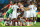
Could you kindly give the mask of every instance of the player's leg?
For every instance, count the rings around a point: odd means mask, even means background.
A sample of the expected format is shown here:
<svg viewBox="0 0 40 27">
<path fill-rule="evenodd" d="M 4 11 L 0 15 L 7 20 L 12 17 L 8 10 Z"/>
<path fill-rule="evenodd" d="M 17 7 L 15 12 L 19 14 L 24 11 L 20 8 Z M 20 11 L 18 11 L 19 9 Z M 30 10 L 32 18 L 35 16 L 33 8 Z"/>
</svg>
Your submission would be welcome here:
<svg viewBox="0 0 40 27">
<path fill-rule="evenodd" d="M 23 26 L 27 26 L 25 24 L 26 20 L 22 17 L 20 19 L 22 23 Z"/>
<path fill-rule="evenodd" d="M 37 19 L 37 15 L 35 11 L 34 13 L 34 24 L 36 24 Z"/>
<path fill-rule="evenodd" d="M 22 24 L 23 22 L 23 26 L 26 26 L 25 22 L 27 21 L 24 19 L 23 20 Z"/>
<path fill-rule="evenodd" d="M 6 15 L 3 16 L 4 19 L 1 24 L 1 25 L 5 25 L 6 17 Z"/>
<path fill-rule="evenodd" d="M 18 25 L 20 26 L 20 21 L 18 21 Z"/>
<path fill-rule="evenodd" d="M 33 25 L 33 17 L 31 17 L 31 25 Z"/>
<path fill-rule="evenodd" d="M 6 18 L 2 21 L 1 25 L 4 26 L 5 26 L 7 22 L 7 18 Z"/>
<path fill-rule="evenodd" d="M 15 18 L 15 26 L 17 26 L 17 18 Z"/>
<path fill-rule="evenodd" d="M 31 21 L 31 25 L 33 25 L 33 14 L 31 14 L 31 19 L 30 17 Z"/>
<path fill-rule="evenodd" d="M 26 22 L 29 27 L 29 22 L 28 18 L 30 18 L 30 11 L 27 11 L 26 14 Z"/>
<path fill-rule="evenodd" d="M 21 27 L 23 23 L 22 22 L 23 17 L 20 17 L 20 25 Z"/>
<path fill-rule="evenodd" d="M 3 26 L 6 20 L 4 19 L 1 24 Z"/>
<path fill-rule="evenodd" d="M 30 18 L 31 16 L 31 25 L 33 25 L 33 11 L 29 12 L 31 13 L 30 16 L 31 14 Z"/>
<path fill-rule="evenodd" d="M 7 19 L 9 17 L 9 13 L 7 11 L 6 16 Z"/>
<path fill-rule="evenodd" d="M 20 27 L 20 17 L 19 15 L 17 21 L 18 19 L 18 24 Z"/>
<path fill-rule="evenodd" d="M 22 26 L 22 22 L 20 22 L 20 26 Z"/>
</svg>

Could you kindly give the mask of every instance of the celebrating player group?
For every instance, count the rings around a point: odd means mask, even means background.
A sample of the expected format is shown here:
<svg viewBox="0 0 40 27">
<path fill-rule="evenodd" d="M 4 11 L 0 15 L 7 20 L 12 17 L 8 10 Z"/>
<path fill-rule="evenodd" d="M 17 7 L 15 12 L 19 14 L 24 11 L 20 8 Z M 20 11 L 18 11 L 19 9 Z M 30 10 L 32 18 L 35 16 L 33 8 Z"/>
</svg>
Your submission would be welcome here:
<svg viewBox="0 0 40 27">
<path fill-rule="evenodd" d="M 37 17 L 36 10 L 37 12 L 37 7 L 35 3 L 31 2 L 30 1 L 30 5 L 26 7 L 25 8 L 23 4 L 20 3 L 22 2 L 14 2 L 13 4 L 11 0 L 10 3 L 11 4 L 9 4 L 3 8 L 0 10 L 2 10 L 8 7 L 8 10 L 7 11 L 3 13 L 4 19 L 1 24 L 2 26 L 6 26 L 4 25 L 9 26 L 31 26 L 35 24 L 36 24 Z M 34 19 L 34 20 L 33 21 L 33 19 Z M 33 22 L 34 22 L 34 23 L 33 24 Z"/>
</svg>

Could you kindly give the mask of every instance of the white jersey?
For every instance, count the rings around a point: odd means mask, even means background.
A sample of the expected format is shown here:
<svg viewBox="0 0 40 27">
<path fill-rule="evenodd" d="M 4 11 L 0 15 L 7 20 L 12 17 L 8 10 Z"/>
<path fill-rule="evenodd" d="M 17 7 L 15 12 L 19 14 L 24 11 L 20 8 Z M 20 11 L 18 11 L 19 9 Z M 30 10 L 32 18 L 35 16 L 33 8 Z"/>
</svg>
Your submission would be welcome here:
<svg viewBox="0 0 40 27">
<path fill-rule="evenodd" d="M 17 9 L 20 8 L 16 5 L 13 5 L 12 8 L 14 12 L 17 12 Z"/>
<path fill-rule="evenodd" d="M 29 5 L 29 8 L 32 8 L 30 9 L 31 15 L 31 17 L 36 17 L 36 13 L 37 7 L 34 5 Z"/>
<path fill-rule="evenodd" d="M 17 9 L 20 8 L 16 5 L 13 5 L 12 8 L 13 10 L 12 14 L 12 18 L 17 18 Z"/>
<path fill-rule="evenodd" d="M 24 9 L 22 8 L 20 9 L 24 11 Z M 20 5 L 21 8 L 23 5 Z"/>
<path fill-rule="evenodd" d="M 29 8 L 32 8 L 29 10 L 36 11 L 37 9 L 38 8 L 34 5 L 29 5 Z"/>
</svg>

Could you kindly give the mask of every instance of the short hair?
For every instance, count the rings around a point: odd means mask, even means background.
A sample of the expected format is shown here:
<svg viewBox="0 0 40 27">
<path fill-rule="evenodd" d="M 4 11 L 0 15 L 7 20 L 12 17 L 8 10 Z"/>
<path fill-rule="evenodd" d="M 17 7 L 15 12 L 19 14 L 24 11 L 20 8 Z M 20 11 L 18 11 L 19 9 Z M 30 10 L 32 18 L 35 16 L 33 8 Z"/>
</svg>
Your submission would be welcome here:
<svg viewBox="0 0 40 27">
<path fill-rule="evenodd" d="M 33 4 L 35 2 L 31 1 L 30 4 Z"/>
<path fill-rule="evenodd" d="M 17 2 L 20 3 L 22 2 Z"/>
<path fill-rule="evenodd" d="M 14 2 L 15 5 L 17 2 Z"/>
</svg>

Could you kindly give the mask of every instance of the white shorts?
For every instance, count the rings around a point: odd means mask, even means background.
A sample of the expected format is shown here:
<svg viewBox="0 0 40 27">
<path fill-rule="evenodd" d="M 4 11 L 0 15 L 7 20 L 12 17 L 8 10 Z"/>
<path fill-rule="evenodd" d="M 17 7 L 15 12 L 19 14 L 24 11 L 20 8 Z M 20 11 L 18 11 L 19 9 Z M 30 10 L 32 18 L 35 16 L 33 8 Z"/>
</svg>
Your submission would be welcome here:
<svg viewBox="0 0 40 27">
<path fill-rule="evenodd" d="M 20 14 L 21 13 L 17 13 L 17 18 Z"/>
<path fill-rule="evenodd" d="M 25 13 L 25 17 L 28 18 L 30 18 L 30 11 L 26 11 Z"/>
<path fill-rule="evenodd" d="M 12 18 L 17 18 L 17 12 L 12 12 Z"/>
<path fill-rule="evenodd" d="M 36 11 L 31 11 L 31 17 L 36 17 Z"/>
</svg>

